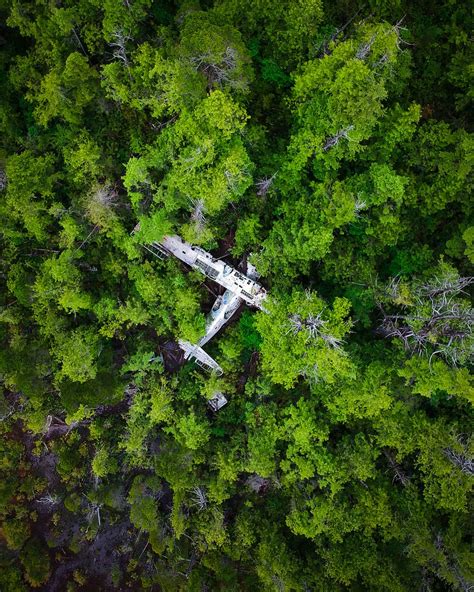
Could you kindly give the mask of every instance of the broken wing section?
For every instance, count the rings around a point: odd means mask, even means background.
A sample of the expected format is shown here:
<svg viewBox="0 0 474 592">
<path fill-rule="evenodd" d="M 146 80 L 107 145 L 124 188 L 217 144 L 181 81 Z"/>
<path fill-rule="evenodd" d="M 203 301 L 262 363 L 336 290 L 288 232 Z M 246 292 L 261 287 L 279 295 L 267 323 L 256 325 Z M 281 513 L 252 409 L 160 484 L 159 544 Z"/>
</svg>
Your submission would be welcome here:
<svg viewBox="0 0 474 592">
<path fill-rule="evenodd" d="M 223 370 L 215 360 L 210 356 L 200 347 L 184 340 L 179 339 L 178 342 L 180 347 L 183 351 L 186 360 L 194 359 L 197 364 L 204 369 L 210 372 L 215 372 L 219 376 L 223 375 Z"/>
</svg>

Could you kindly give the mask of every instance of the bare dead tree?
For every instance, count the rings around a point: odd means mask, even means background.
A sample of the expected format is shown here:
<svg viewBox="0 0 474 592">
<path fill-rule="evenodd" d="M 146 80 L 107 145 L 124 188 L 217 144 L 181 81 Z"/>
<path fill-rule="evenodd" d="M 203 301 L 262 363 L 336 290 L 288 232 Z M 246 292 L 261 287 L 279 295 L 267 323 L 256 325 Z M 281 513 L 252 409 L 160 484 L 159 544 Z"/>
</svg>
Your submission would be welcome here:
<svg viewBox="0 0 474 592">
<path fill-rule="evenodd" d="M 300 373 L 312 386 L 320 381 L 319 372 L 319 368 L 317 362 L 311 365 L 307 365 L 301 369 Z"/>
<path fill-rule="evenodd" d="M 285 584 L 281 577 L 277 574 L 273 574 L 271 577 L 272 580 L 275 588 L 274 589 L 279 592 L 284 592 L 286 588 Z"/>
<path fill-rule="evenodd" d="M 52 415 L 48 415 L 46 419 L 45 424 L 43 427 L 42 431 L 43 435 L 47 433 L 49 430 L 53 422 L 53 417 Z M 62 424 L 66 423 L 64 422 L 61 420 L 60 420 Z"/>
<path fill-rule="evenodd" d="M 113 40 L 109 44 L 113 49 L 113 57 L 118 60 L 122 62 L 129 69 L 129 62 L 126 50 L 126 43 L 132 39 L 129 35 L 125 35 L 122 30 L 118 30 L 113 33 Z"/>
<path fill-rule="evenodd" d="M 332 51 L 330 49 L 330 44 L 336 40 L 341 31 L 341 29 L 336 28 L 334 32 L 326 38 L 321 41 L 319 45 L 315 50 L 316 57 L 321 58 L 327 55 L 331 55 Z"/>
<path fill-rule="evenodd" d="M 335 349 L 341 349 L 343 342 L 344 344 L 343 340 L 332 335 L 323 333 L 320 335 L 323 340 L 330 348 Z"/>
<path fill-rule="evenodd" d="M 101 516 L 100 511 L 102 507 L 103 504 L 101 504 L 93 502 L 92 503 L 88 501 L 88 510 L 86 516 L 87 521 L 90 525 L 94 519 L 96 517 L 98 524 L 99 529 L 101 525 Z"/>
<path fill-rule="evenodd" d="M 349 126 L 341 130 L 333 136 L 328 138 L 325 143 L 323 147 L 323 151 L 327 151 L 338 144 L 341 139 L 344 138 L 349 139 L 348 134 L 354 127 L 353 125 L 349 125 Z"/>
<path fill-rule="evenodd" d="M 434 541 L 433 542 L 435 548 L 439 551 L 443 550 L 444 546 L 443 545 L 443 540 L 440 532 L 435 537 Z"/>
<path fill-rule="evenodd" d="M 8 420 L 15 412 L 17 410 L 14 405 L 11 405 L 8 411 L 2 415 L 0 415 L 0 422 L 2 422 Z"/>
<path fill-rule="evenodd" d="M 365 7 L 365 5 L 361 5 L 360 7 L 348 21 L 341 27 L 335 29 L 334 33 L 330 35 L 327 39 L 323 40 L 317 50 L 317 57 L 324 57 L 324 55 L 329 55 L 332 53 L 329 48 L 329 44 L 337 39 L 340 41 L 344 40 L 347 34 L 342 35 L 344 32 L 354 20 L 357 16 Z"/>
<path fill-rule="evenodd" d="M 357 218 L 361 216 L 361 212 L 367 209 L 367 204 L 364 200 L 357 198 L 354 204 L 354 211 L 355 215 Z"/>
<path fill-rule="evenodd" d="M 394 475 L 393 482 L 399 482 L 404 488 L 409 484 L 410 480 L 401 467 L 396 461 L 392 454 L 386 449 L 383 450 L 384 454 L 388 461 L 389 466 Z"/>
<path fill-rule="evenodd" d="M 178 117 L 179 116 L 175 114 L 167 120 L 162 122 L 154 123 L 150 121 L 151 122 L 148 122 L 149 127 L 155 131 L 159 131 L 163 129 L 171 124 L 175 122 Z"/>
<path fill-rule="evenodd" d="M 71 259 L 77 251 L 79 251 L 86 244 L 99 229 L 99 225 L 97 223 L 92 229 L 85 239 L 82 242 L 75 250 L 71 256 Z"/>
<path fill-rule="evenodd" d="M 419 590 L 419 592 L 432 592 L 433 577 L 432 576 L 426 568 L 422 568 L 422 581 Z"/>
<path fill-rule="evenodd" d="M 465 474 L 469 476 L 474 476 L 474 458 L 470 452 L 466 440 L 467 439 L 460 435 L 456 438 L 459 444 L 462 452 L 455 451 L 450 447 L 444 449 L 443 451 L 446 457 L 450 462 L 461 470 Z"/>
<path fill-rule="evenodd" d="M 343 340 L 322 330 L 326 327 L 326 322 L 322 317 L 323 310 L 316 315 L 311 314 L 304 320 L 299 314 L 295 313 L 288 316 L 289 324 L 289 328 L 286 334 L 291 333 L 295 336 L 302 331 L 306 331 L 308 340 L 320 338 L 328 347 L 335 349 L 340 349 L 342 345 Z"/>
<path fill-rule="evenodd" d="M 104 185 L 102 186 L 98 186 L 92 196 L 92 200 L 104 207 L 110 208 L 117 206 L 116 202 L 118 197 L 118 193 L 112 186 L 108 185 Z"/>
<path fill-rule="evenodd" d="M 401 276 L 395 276 L 390 279 L 384 290 L 386 294 L 390 299 L 395 300 L 399 298 L 400 292 L 400 288 Z"/>
<path fill-rule="evenodd" d="M 259 493 L 264 492 L 268 488 L 269 484 L 269 479 L 264 478 L 259 475 L 255 473 L 248 477 L 246 481 L 246 485 L 254 492 Z"/>
<path fill-rule="evenodd" d="M 306 320 L 305 325 L 308 331 L 310 338 L 315 338 L 320 334 L 322 337 L 321 330 L 325 325 L 326 321 L 322 319 L 322 311 L 315 316 L 310 314 Z"/>
<path fill-rule="evenodd" d="M 237 173 L 227 170 L 224 173 L 227 183 L 228 189 L 233 193 L 238 191 L 239 185 L 245 177 L 249 177 L 250 175 L 249 171 L 247 167 L 242 167 Z"/>
<path fill-rule="evenodd" d="M 227 84 L 234 88 L 241 88 L 245 87 L 244 81 L 236 79 L 234 75 L 237 69 L 238 61 L 238 54 L 234 47 L 228 46 L 220 56 L 211 52 L 207 52 L 191 58 L 191 62 L 197 70 L 203 73 L 207 78 L 210 85 L 217 84 L 221 86 Z"/>
<path fill-rule="evenodd" d="M 42 430 L 42 438 L 46 441 L 55 439 L 63 436 L 67 436 L 72 430 L 89 425 L 91 420 L 87 419 L 80 421 L 74 421 L 69 424 L 60 418 L 52 415 L 48 415 Z"/>
<path fill-rule="evenodd" d="M 462 472 L 470 476 L 474 476 L 474 459 L 465 456 L 456 452 L 449 448 L 444 450 L 445 456 L 455 465 L 459 467 Z"/>
<path fill-rule="evenodd" d="M 86 57 L 88 56 L 87 52 L 77 32 L 75 27 L 72 27 L 72 31 L 77 43 L 81 49 L 81 50 Z"/>
<path fill-rule="evenodd" d="M 401 26 L 405 18 L 405 14 L 398 22 L 393 25 L 390 31 L 392 31 L 396 33 L 397 42 L 397 48 L 400 49 L 401 44 L 407 45 L 411 45 L 406 41 L 402 40 L 401 35 L 401 31 L 406 31 L 407 29 L 406 28 Z"/>
<path fill-rule="evenodd" d="M 207 508 L 208 504 L 207 496 L 204 488 L 200 487 L 194 487 L 192 491 L 192 504 L 196 507 L 201 511 Z"/>
<path fill-rule="evenodd" d="M 398 22 L 386 31 L 385 35 L 389 35 L 391 33 L 395 33 L 396 39 L 396 46 L 398 50 L 402 49 L 401 45 L 412 45 L 401 38 L 401 32 L 407 29 L 401 26 L 401 25 L 405 17 L 402 17 Z M 392 56 L 391 52 L 387 49 L 379 58 L 379 59 L 372 63 L 371 66 L 374 70 L 376 70 L 388 62 Z"/>
<path fill-rule="evenodd" d="M 384 53 L 372 66 L 374 70 L 376 70 L 388 62 L 390 56 L 386 53 Z"/>
<path fill-rule="evenodd" d="M 292 332 L 295 336 L 297 334 L 304 329 L 304 323 L 300 316 L 297 314 L 292 314 L 289 318 L 290 328 L 288 332 Z"/>
<path fill-rule="evenodd" d="M 395 338 L 402 341 L 406 349 L 418 354 L 431 352 L 430 360 L 437 355 L 442 355 L 452 366 L 473 358 L 474 352 L 473 334 L 474 324 L 474 309 L 469 306 L 467 299 L 455 298 L 461 294 L 465 294 L 464 289 L 474 283 L 474 278 L 470 277 L 457 278 L 452 275 L 440 278 L 435 277 L 431 282 L 416 285 L 410 292 L 411 302 L 399 304 L 401 284 L 400 279 L 394 278 L 390 281 L 383 293 L 382 297 L 401 307 L 402 311 L 398 314 L 388 314 L 380 299 L 378 304 L 384 318 L 379 328 L 379 333 L 388 338 Z"/>
<path fill-rule="evenodd" d="M 205 224 L 206 220 L 204 215 L 205 205 L 202 198 L 196 200 L 192 200 L 193 206 L 193 210 L 191 216 L 192 220 L 201 224 Z"/>
<path fill-rule="evenodd" d="M 190 218 L 193 223 L 198 234 L 202 233 L 204 229 L 206 224 L 206 220 L 204 212 L 205 210 L 205 204 L 202 198 L 195 200 L 191 200 L 193 205 L 193 209 Z"/>
<path fill-rule="evenodd" d="M 360 60 L 365 60 L 368 56 L 373 45 L 377 37 L 377 33 L 376 33 L 372 35 L 371 39 L 367 42 L 361 45 L 358 49 L 355 57 Z"/>
<path fill-rule="evenodd" d="M 110 217 L 116 215 L 111 213 L 114 208 L 118 207 L 119 203 L 118 199 L 119 195 L 115 188 L 109 184 L 97 184 L 93 186 L 84 203 L 86 217 L 95 225 L 90 234 L 88 235 L 79 248 L 82 248 L 92 237 L 94 233 L 107 224 Z"/>
<path fill-rule="evenodd" d="M 193 152 L 190 156 L 185 156 L 187 157 L 182 158 L 182 162 L 186 164 L 184 168 L 185 172 L 189 172 L 193 169 L 194 169 L 198 159 L 202 153 L 202 149 L 199 145 Z"/>
<path fill-rule="evenodd" d="M 56 505 L 60 502 L 60 499 L 58 495 L 54 494 L 54 495 L 48 492 L 43 496 L 37 499 L 36 501 L 41 504 L 48 507 L 52 507 Z"/>
<path fill-rule="evenodd" d="M 438 296 L 443 296 L 452 293 L 456 294 L 461 293 L 465 293 L 464 289 L 474 283 L 474 277 L 467 277 L 453 278 L 449 277 L 445 278 L 441 278 L 435 277 L 433 282 L 421 286 L 421 290 L 427 294 L 431 298 Z"/>
<path fill-rule="evenodd" d="M 256 182 L 257 191 L 257 195 L 261 197 L 264 197 L 268 192 L 276 177 L 276 173 L 275 173 L 270 177 L 265 177 Z"/>
<path fill-rule="evenodd" d="M 0 168 L 0 191 L 2 191 L 6 189 L 7 185 L 7 178 L 6 171 L 2 168 Z"/>
<path fill-rule="evenodd" d="M 330 333 L 328 325 L 328 321 L 323 318 L 324 308 L 316 313 L 309 313 L 304 316 L 296 312 L 287 315 L 288 322 L 286 334 L 291 334 L 295 337 L 302 333 L 306 343 L 313 341 L 316 348 L 336 349 L 340 349 L 343 342 L 340 338 Z M 310 356 L 305 353 L 301 357 L 301 364 L 298 369 L 299 374 L 305 378 L 311 384 L 316 384 L 321 380 L 318 363 L 314 361 L 314 356 Z M 305 292 L 306 299 L 310 302 L 313 300 L 313 294 L 308 288 Z"/>
<path fill-rule="evenodd" d="M 474 589 L 474 583 L 467 580 L 461 572 L 459 561 L 457 559 L 446 547 L 441 533 L 438 533 L 434 540 L 434 547 L 443 554 L 446 559 L 446 566 L 457 581 L 459 588 L 462 592 L 472 592 Z M 439 575 L 439 570 L 437 570 Z"/>
<path fill-rule="evenodd" d="M 226 179 L 228 189 L 232 192 L 236 191 L 238 184 L 238 180 L 237 176 L 233 172 L 229 170 L 225 170 L 224 175 Z"/>
</svg>

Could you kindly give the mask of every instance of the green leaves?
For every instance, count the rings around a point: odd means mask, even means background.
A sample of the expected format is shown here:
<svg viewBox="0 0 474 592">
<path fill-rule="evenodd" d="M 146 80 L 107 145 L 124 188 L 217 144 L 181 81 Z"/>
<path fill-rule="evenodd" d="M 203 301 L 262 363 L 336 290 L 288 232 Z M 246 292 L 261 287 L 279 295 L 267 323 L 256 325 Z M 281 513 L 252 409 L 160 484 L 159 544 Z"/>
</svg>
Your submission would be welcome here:
<svg viewBox="0 0 474 592">
<path fill-rule="evenodd" d="M 250 428 L 248 436 L 248 449 L 249 453 L 248 460 L 245 464 L 246 471 L 250 473 L 254 472 L 263 477 L 268 477 L 276 470 L 276 444 L 279 437 L 279 428 L 277 424 L 273 406 L 266 407 L 259 407 L 249 414 L 247 422 Z"/>
<path fill-rule="evenodd" d="M 178 441 L 191 450 L 197 450 L 206 445 L 210 437 L 209 426 L 207 422 L 197 416 L 193 410 L 189 414 L 183 415 L 176 421 L 176 427 L 173 431 Z"/>
<path fill-rule="evenodd" d="M 98 97 L 98 74 L 90 67 L 86 58 L 78 52 L 73 52 L 67 58 L 63 68 L 57 68 L 50 71 L 42 80 L 39 89 L 32 89 L 27 96 L 30 101 L 37 104 L 34 113 L 39 123 L 46 127 L 54 118 L 60 118 L 71 124 L 76 125 L 80 124 L 85 109 Z"/>
<path fill-rule="evenodd" d="M 54 172 L 53 167 L 54 159 L 52 155 L 36 157 L 33 152 L 27 150 L 19 154 L 13 155 L 7 160 L 6 173 L 8 181 L 6 196 L 6 201 L 0 211 L 8 212 L 8 218 L 4 219 L 4 224 L 11 216 L 11 222 L 18 221 L 22 223 L 29 234 L 39 241 L 45 240 L 47 233 L 47 227 L 51 221 L 49 210 L 53 196 L 53 191 L 57 176 Z"/>
<path fill-rule="evenodd" d="M 100 448 L 96 453 L 92 461 L 91 467 L 93 472 L 95 476 L 99 478 L 103 478 L 111 474 L 116 473 L 118 469 L 118 465 L 116 460 L 110 455 L 108 450 L 104 448 Z"/>
<path fill-rule="evenodd" d="M 412 383 L 414 392 L 423 396 L 433 398 L 439 393 L 444 393 L 448 396 L 455 396 L 463 398 L 474 404 L 474 386 L 472 382 L 472 377 L 466 368 L 450 368 L 441 360 L 432 360 L 431 362 L 427 359 L 413 357 L 405 363 L 405 366 L 399 370 L 399 375 L 405 378 L 407 382 Z"/>
<path fill-rule="evenodd" d="M 354 199 L 339 183 L 332 188 L 327 189 L 322 185 L 315 186 L 312 196 L 303 196 L 298 199 L 285 201 L 280 208 L 282 217 L 275 222 L 269 237 L 264 243 L 264 252 L 255 257 L 259 269 L 266 274 L 271 274 L 273 268 L 281 258 L 283 248 L 283 266 L 279 268 L 284 271 L 286 276 L 293 277 L 300 271 L 308 273 L 311 262 L 322 259 L 328 252 L 334 237 L 334 230 L 355 218 Z"/>
<path fill-rule="evenodd" d="M 377 121 L 383 113 L 382 102 L 387 96 L 385 82 L 389 74 L 388 65 L 397 60 L 396 33 L 383 25 L 362 27 L 355 38 L 334 45 L 333 51 L 322 59 L 307 62 L 295 80 L 293 103 L 298 122 L 299 133 L 311 133 L 314 146 L 313 151 L 317 158 L 323 158 L 323 152 L 330 149 L 323 146 L 327 139 L 336 135 L 342 130 L 348 130 L 346 140 L 340 140 L 344 148 L 334 148 L 340 158 L 346 150 L 349 156 L 360 150 L 359 143 L 369 137 Z M 362 58 L 357 57 L 360 51 L 367 47 L 368 54 Z M 379 67 L 378 63 L 382 57 L 386 58 Z M 337 144 L 331 144 L 331 148 L 340 144 L 337 138 Z"/>
<path fill-rule="evenodd" d="M 240 136 L 245 124 L 245 111 L 221 91 L 216 90 L 198 106 L 194 112 L 181 116 L 175 126 L 165 133 L 157 147 L 162 159 L 169 159 L 169 171 L 164 177 L 156 196 L 157 201 L 162 201 L 168 210 L 175 210 L 183 206 L 189 208 L 191 197 L 198 196 L 204 203 L 204 211 L 212 215 L 218 212 L 231 201 L 237 201 L 251 184 L 251 165 Z M 167 145 L 163 142 L 168 139 L 173 142 Z M 184 201 L 183 196 L 189 196 Z"/>
<path fill-rule="evenodd" d="M 39 587 L 49 579 L 50 573 L 50 565 L 49 554 L 42 544 L 40 540 L 35 538 L 30 540 L 21 552 L 20 557 L 22 563 L 25 569 L 25 573 L 26 579 L 32 587 Z"/>
<path fill-rule="evenodd" d="M 473 145 L 474 139 L 463 128 L 454 132 L 446 122 L 431 121 L 421 127 L 419 131 L 417 141 L 409 155 L 409 160 L 419 172 L 415 185 L 421 212 L 425 215 L 434 213 L 444 209 L 449 203 L 459 200 L 462 209 L 466 212 L 467 204 L 465 198 L 472 190 Z"/>
<path fill-rule="evenodd" d="M 308 61 L 296 75 L 291 104 L 294 122 L 286 156 L 276 182 L 284 197 L 278 209 L 279 217 L 274 222 L 259 259 L 259 267 L 268 275 L 280 262 L 280 249 L 283 248 L 284 270 L 285 275 L 292 279 L 300 272 L 307 275 L 313 262 L 320 260 L 328 254 L 336 231 L 354 221 L 367 206 L 385 203 L 390 200 L 400 204 L 407 180 L 393 172 L 387 164 L 373 164 L 370 173 L 370 186 L 356 187 L 336 177 L 338 170 L 368 148 L 363 143 L 373 136 L 384 113 L 383 103 L 387 96 L 387 84 L 395 67 L 398 50 L 397 30 L 383 25 L 361 26 L 353 38 L 331 45 L 331 50 L 322 58 Z M 389 207 L 383 213 L 383 225 L 393 229 L 400 223 Z"/>
<path fill-rule="evenodd" d="M 68 378 L 73 381 L 82 382 L 95 378 L 97 371 L 97 360 L 100 350 L 99 340 L 94 330 L 83 327 L 72 331 L 66 335 L 60 336 L 53 350 L 53 354 L 60 365 L 60 369 L 57 378 Z"/>
<path fill-rule="evenodd" d="M 310 401 L 301 398 L 297 403 L 286 408 L 285 412 L 286 418 L 283 425 L 284 439 L 287 443 L 286 458 L 279 463 L 285 475 L 285 481 L 290 484 L 314 477 L 322 451 L 322 447 L 329 437 L 329 428 L 318 417 L 317 405 L 314 400 Z"/>
<path fill-rule="evenodd" d="M 246 92 L 252 74 L 246 49 L 241 40 L 239 32 L 231 26 L 215 25 L 205 12 L 192 11 L 185 16 L 183 26 L 181 30 L 181 39 L 178 54 L 186 59 L 199 72 L 207 79 L 208 88 L 227 88 L 233 91 Z"/>
<path fill-rule="evenodd" d="M 181 233 L 194 242 L 208 241 L 212 235 L 207 228 L 206 219 L 216 216 L 232 203 L 239 201 L 252 183 L 251 174 L 253 167 L 241 137 L 247 117 L 243 108 L 220 90 L 215 90 L 192 111 L 184 111 L 174 124 L 163 131 L 156 143 L 140 160 L 132 159 L 129 163 L 124 181 L 136 206 L 147 193 L 154 191 L 154 201 L 159 207 L 142 218 L 144 231 L 151 235 L 165 233 L 178 216 L 184 222 Z M 198 202 L 201 214 L 197 218 L 193 212 Z"/>
<path fill-rule="evenodd" d="M 379 416 L 392 405 L 391 391 L 392 385 L 390 379 L 392 368 L 379 362 L 372 362 L 362 369 L 358 369 L 356 376 L 351 380 L 340 380 L 340 388 L 328 388 L 323 386 L 317 389 L 317 393 L 322 396 L 325 405 L 334 419 L 339 422 L 347 422 L 354 419 L 373 418 Z"/>
<path fill-rule="evenodd" d="M 343 338 L 352 324 L 346 318 L 349 311 L 349 302 L 344 299 L 336 299 L 332 310 L 326 307 L 323 301 L 313 293 L 294 290 L 290 297 L 285 297 L 279 300 L 271 300 L 264 305 L 268 308 L 268 313 L 260 312 L 257 317 L 256 326 L 262 337 L 261 353 L 262 357 L 262 368 L 275 384 L 281 384 L 286 388 L 291 388 L 301 375 L 312 381 L 324 380 L 331 383 L 343 376 L 350 376 L 352 371 L 350 363 L 342 347 Z"/>
<path fill-rule="evenodd" d="M 260 0 L 256 3 L 248 0 L 220 0 L 216 5 L 216 13 L 223 20 L 231 20 L 239 25 L 239 29 L 246 33 L 247 39 L 260 41 L 264 52 L 286 67 L 301 63 L 306 59 L 308 54 L 314 51 L 313 42 L 323 17 L 322 3 L 318 0 L 298 0 L 294 1 L 286 0 L 276 3 L 271 0 Z"/>
<path fill-rule="evenodd" d="M 141 0 L 7 0 L 2 3 L 0 51 L 0 251 L 0 524 L 8 548 L 0 559 L 0 589 L 17 592 L 29 587 L 93 589 L 100 580 L 107 589 L 184 590 L 405 592 L 409 590 L 467 590 L 472 579 L 468 513 L 472 484 L 472 382 L 468 364 L 472 353 L 471 268 L 474 239 L 472 223 L 472 137 L 469 133 L 469 38 L 472 25 L 467 9 L 447 0 L 436 3 L 374 0 L 362 8 L 317 0 L 216 0 L 202 3 Z M 159 260 L 140 247 L 173 232 L 243 270 L 250 257 L 268 293 L 264 311 L 243 310 L 205 348 L 223 367 L 224 376 L 206 375 L 199 366 L 184 360 L 176 340 L 198 341 L 205 331 L 205 317 L 221 289 L 172 258 Z M 208 404 L 218 391 L 226 397 L 226 405 L 214 413 Z"/>
<path fill-rule="evenodd" d="M 103 66 L 102 71 L 104 77 L 102 84 L 108 97 L 120 105 L 129 107 L 145 115 L 149 115 L 153 118 L 170 117 L 186 109 L 194 107 L 198 101 L 204 98 L 204 83 L 191 64 L 167 55 L 163 50 L 156 49 L 147 43 L 142 43 L 130 57 L 130 63 L 117 60 Z"/>
</svg>

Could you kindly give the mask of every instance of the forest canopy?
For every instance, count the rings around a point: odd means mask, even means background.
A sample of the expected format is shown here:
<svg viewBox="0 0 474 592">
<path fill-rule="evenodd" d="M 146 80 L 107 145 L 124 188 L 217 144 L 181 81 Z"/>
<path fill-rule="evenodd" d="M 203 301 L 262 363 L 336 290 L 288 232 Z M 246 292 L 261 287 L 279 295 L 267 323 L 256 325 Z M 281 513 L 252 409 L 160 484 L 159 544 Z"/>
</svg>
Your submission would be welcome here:
<svg viewBox="0 0 474 592">
<path fill-rule="evenodd" d="M 474 163 L 472 7 L 468 1 L 347 0 L 0 0 L 0 591 L 119 591 L 466 592 L 474 586 L 474 555 L 472 550 L 473 428 L 474 229 L 472 192 Z M 196 343 L 206 331 L 206 317 L 221 287 L 173 258 L 159 260 L 141 246 L 174 233 L 240 269 L 254 264 L 269 295 L 262 311 L 245 306 L 206 347 L 224 371 L 219 377 L 180 357 L 178 339 Z M 216 392 L 224 393 L 228 403 L 215 413 L 208 404 Z"/>
</svg>

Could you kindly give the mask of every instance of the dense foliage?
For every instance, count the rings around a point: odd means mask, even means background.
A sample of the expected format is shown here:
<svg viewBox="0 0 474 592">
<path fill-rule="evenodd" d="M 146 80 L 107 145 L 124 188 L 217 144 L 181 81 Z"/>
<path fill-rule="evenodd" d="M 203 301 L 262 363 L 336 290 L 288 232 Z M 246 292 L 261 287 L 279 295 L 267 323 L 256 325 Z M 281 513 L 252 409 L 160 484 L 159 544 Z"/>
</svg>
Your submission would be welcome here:
<svg viewBox="0 0 474 592">
<path fill-rule="evenodd" d="M 474 142 L 469 122 L 473 99 L 472 7 L 468 1 L 233 0 L 0 0 L 0 380 L 0 589 L 4 592 L 31 590 L 296 591 L 468 591 L 474 584 L 470 517 L 474 471 L 472 354 L 474 314 L 471 305 L 474 234 L 472 196 Z M 139 245 L 157 239 L 174 232 L 237 265 L 248 258 L 255 264 L 270 295 L 265 312 L 247 309 L 207 346 L 225 372 L 220 379 L 174 357 L 177 338 L 198 341 L 217 286 L 173 259 L 156 260 Z M 230 402 L 215 414 L 206 403 L 219 388 Z"/>
</svg>

